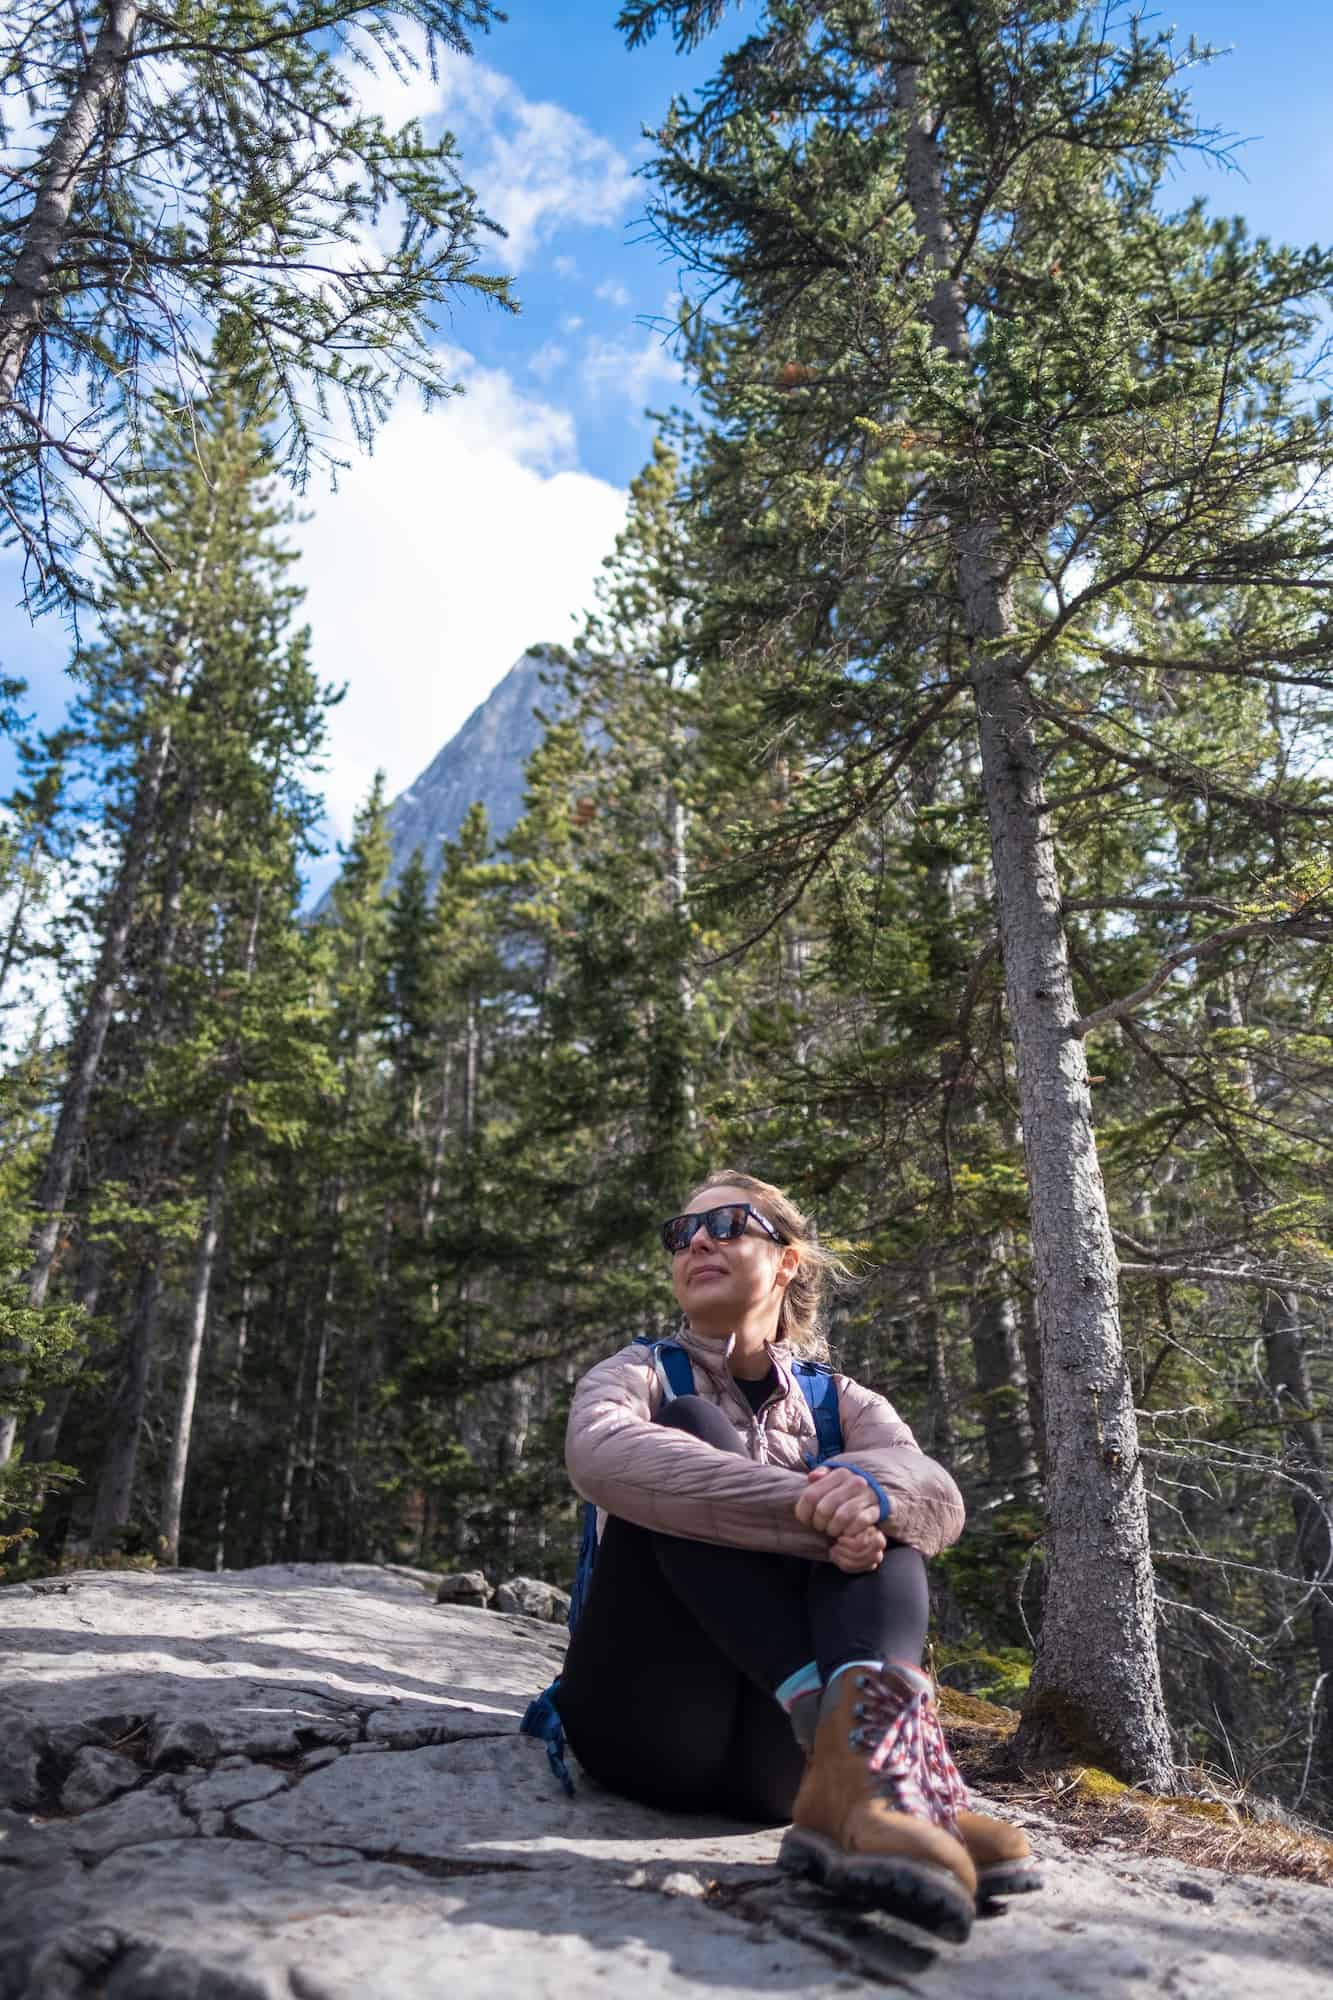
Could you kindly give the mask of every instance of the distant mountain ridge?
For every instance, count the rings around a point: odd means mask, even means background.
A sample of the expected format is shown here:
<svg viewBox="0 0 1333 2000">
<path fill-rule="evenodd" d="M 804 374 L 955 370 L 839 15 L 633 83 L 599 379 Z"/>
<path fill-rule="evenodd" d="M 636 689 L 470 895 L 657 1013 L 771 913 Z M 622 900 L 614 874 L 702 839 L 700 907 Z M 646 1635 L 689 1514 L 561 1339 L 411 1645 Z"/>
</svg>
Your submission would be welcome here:
<svg viewBox="0 0 1333 2000">
<path fill-rule="evenodd" d="M 413 783 L 394 799 L 386 816 L 391 842 L 390 884 L 396 881 L 411 855 L 419 848 L 432 883 L 441 868 L 444 842 L 455 839 L 471 806 L 479 801 L 486 809 L 493 838 L 503 838 L 522 815 L 526 762 L 542 741 L 545 727 L 535 711 L 540 707 L 548 716 L 559 711 L 563 700 L 561 687 L 543 683 L 541 676 L 551 665 L 549 649 L 537 645 L 519 659 Z"/>
</svg>

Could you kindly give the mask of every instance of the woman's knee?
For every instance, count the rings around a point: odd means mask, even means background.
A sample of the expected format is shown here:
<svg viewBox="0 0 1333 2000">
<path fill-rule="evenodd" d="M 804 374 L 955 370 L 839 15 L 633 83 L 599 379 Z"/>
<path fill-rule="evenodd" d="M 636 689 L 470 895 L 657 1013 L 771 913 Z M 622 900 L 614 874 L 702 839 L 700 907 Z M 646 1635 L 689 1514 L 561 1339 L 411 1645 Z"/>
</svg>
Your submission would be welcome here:
<svg viewBox="0 0 1333 2000">
<path fill-rule="evenodd" d="M 745 1446 L 738 1432 L 720 1408 L 695 1393 L 675 1398 L 662 1409 L 656 1421 L 664 1426 L 681 1430 L 718 1449 L 745 1456 Z"/>
</svg>

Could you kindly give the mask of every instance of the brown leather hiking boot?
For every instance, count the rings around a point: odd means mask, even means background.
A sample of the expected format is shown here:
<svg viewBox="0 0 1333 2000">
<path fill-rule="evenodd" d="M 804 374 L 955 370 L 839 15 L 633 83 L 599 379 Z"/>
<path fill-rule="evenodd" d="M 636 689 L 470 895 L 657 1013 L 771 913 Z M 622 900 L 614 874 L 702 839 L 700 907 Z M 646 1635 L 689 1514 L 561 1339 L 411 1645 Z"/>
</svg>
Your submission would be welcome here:
<svg viewBox="0 0 1333 2000">
<path fill-rule="evenodd" d="M 1043 1878 L 1027 1839 L 1020 1829 L 996 1818 L 961 1807 L 955 1814 L 956 1835 L 966 1849 L 977 1873 L 977 1904 L 984 1904 L 1013 1895 L 1039 1890 L 1043 1885 Z"/>
<path fill-rule="evenodd" d="M 967 1792 L 946 1750 L 925 1675 L 891 1664 L 881 1670 L 853 1667 L 838 1676 L 824 1695 L 812 1753 L 778 1857 L 783 1871 L 812 1880 L 842 1900 L 880 1909 L 958 1942 L 967 1939 L 974 1918 L 977 1878 L 973 1863 L 954 1831 L 958 1809 L 966 1806 Z"/>
</svg>

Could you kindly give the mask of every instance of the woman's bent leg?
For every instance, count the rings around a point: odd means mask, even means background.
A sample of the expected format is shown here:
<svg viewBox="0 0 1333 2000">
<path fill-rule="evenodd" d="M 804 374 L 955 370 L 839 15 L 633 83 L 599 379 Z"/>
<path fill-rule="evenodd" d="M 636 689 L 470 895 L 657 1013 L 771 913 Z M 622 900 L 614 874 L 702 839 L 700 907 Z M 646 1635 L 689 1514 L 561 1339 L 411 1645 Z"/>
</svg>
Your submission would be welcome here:
<svg viewBox="0 0 1333 2000">
<path fill-rule="evenodd" d="M 812 1640 L 806 1599 L 808 1563 L 652 1533 L 613 1518 L 606 1525 L 588 1598 L 561 1677 L 560 1710 L 574 1750 L 593 1777 L 622 1793 L 669 1809 L 722 1812 L 740 1818 L 779 1823 L 787 1818 L 800 1778 L 803 1759 L 771 1690 L 799 1663 L 810 1658 Z M 745 1455 L 743 1443 L 723 1413 L 697 1396 L 673 1400 L 660 1420 L 720 1449 Z"/>
<path fill-rule="evenodd" d="M 900 1543 L 890 1543 L 877 1570 L 848 1576 L 828 1562 L 810 1565 L 809 1604 L 815 1656 L 822 1681 L 826 1683 L 839 1668 L 851 1661 L 896 1661 L 918 1667 L 922 1659 L 929 1618 L 929 1595 L 925 1561 L 918 1551 Z"/>
<path fill-rule="evenodd" d="M 745 1679 L 675 1598 L 658 1567 L 651 1532 L 615 1518 L 607 1520 L 588 1596 L 561 1673 L 557 1705 L 577 1759 L 598 1782 L 623 1795 L 667 1810 L 700 1812 L 736 1810 L 726 1805 L 731 1752 Z"/>
</svg>

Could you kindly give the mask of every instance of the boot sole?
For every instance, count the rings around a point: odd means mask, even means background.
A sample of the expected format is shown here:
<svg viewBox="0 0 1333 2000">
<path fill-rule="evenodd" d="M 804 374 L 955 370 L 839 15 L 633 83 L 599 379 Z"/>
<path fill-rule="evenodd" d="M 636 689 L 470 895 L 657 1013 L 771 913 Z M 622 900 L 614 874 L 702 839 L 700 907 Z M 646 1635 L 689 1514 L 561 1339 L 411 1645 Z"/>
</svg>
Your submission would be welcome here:
<svg viewBox="0 0 1333 2000">
<path fill-rule="evenodd" d="M 891 1914 L 950 1941 L 964 1943 L 970 1934 L 975 1913 L 974 1897 L 951 1871 L 936 1864 L 888 1854 L 847 1854 L 831 1839 L 794 1826 L 783 1836 L 777 1864 L 785 1874 L 813 1882 L 841 1902 Z"/>
<path fill-rule="evenodd" d="M 1044 1879 L 1037 1864 L 1033 1862 L 998 1863 L 977 1870 L 977 1903 L 982 1904 L 1016 1895 L 1040 1891 L 1044 1886 Z"/>
</svg>

